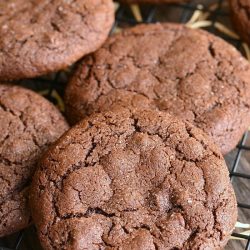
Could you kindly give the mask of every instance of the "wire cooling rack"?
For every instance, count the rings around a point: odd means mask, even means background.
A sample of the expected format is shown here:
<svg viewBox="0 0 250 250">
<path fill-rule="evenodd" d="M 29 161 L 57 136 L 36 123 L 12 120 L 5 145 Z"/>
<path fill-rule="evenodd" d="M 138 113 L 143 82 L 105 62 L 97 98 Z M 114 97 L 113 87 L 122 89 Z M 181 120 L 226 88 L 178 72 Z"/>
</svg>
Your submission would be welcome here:
<svg viewBox="0 0 250 250">
<path fill-rule="evenodd" d="M 145 6 L 132 5 L 128 6 L 124 5 L 117 5 L 116 14 L 116 20 L 111 32 L 117 32 L 122 28 L 140 23 L 149 23 L 163 21 L 186 23 L 193 28 L 197 27 L 204 28 L 228 41 L 244 53 L 249 57 L 250 53 L 246 44 L 242 43 L 237 35 L 232 30 L 230 20 L 230 13 L 229 13 L 226 0 L 219 0 L 215 1 L 207 0 L 194 0 L 186 4 L 157 5 L 143 5 Z M 230 176 L 237 198 L 239 215 L 238 219 L 241 223 L 237 223 L 236 228 L 229 242 L 226 247 L 227 250 L 250 250 L 250 157 L 250 135 L 248 130 L 243 136 L 237 148 L 224 157 L 226 161 L 230 172 Z M 65 86 L 71 69 L 36 79 L 17 82 L 20 84 L 33 89 L 43 95 L 59 107 L 64 112 L 64 108 L 62 98 Z M 0 250 L 12 250 L 16 249 L 25 250 L 37 250 L 41 249 L 36 235 L 34 225 L 29 228 L 8 237 L 0 239 Z"/>
</svg>

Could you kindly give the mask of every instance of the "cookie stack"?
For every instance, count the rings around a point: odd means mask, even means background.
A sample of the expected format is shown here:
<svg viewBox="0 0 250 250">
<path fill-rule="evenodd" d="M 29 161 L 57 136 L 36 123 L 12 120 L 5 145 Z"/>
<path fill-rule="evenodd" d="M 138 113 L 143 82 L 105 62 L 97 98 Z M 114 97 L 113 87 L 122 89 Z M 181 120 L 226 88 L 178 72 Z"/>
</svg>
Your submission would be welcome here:
<svg viewBox="0 0 250 250">
<path fill-rule="evenodd" d="M 56 107 L 39 95 L 30 90 L 4 83 L 3 81 L 24 79 L 39 76 L 63 69 L 100 47 L 107 37 L 114 20 L 114 8 L 111 0 L 101 0 L 89 1 L 57 0 L 53 1 L 45 0 L 36 1 L 26 0 L 0 0 L 0 124 L 1 128 L 0 145 L 0 237 L 8 235 L 27 227 L 32 221 L 29 210 L 28 198 L 31 180 L 37 165 L 38 161 L 51 144 L 70 128 L 65 119 Z"/>
<path fill-rule="evenodd" d="M 33 220 L 43 249 L 153 249 L 220 249 L 225 246 L 233 230 L 237 217 L 237 204 L 223 155 L 233 149 L 250 122 L 250 65 L 235 48 L 219 38 L 204 31 L 191 29 L 179 24 L 157 24 L 139 25 L 107 38 L 114 19 L 114 10 L 111 0 L 84 1 L 80 0 L 34 1 L 13 0 L 1 3 L 0 18 L 0 79 L 4 81 L 33 77 L 63 69 L 83 57 L 68 84 L 65 93 L 66 116 L 73 128 L 70 128 L 58 110 L 42 97 L 29 90 L 7 84 L 0 84 L 0 124 L 2 131 L 0 138 L 0 186 L 0 235 L 5 236 L 28 226 Z"/>
</svg>

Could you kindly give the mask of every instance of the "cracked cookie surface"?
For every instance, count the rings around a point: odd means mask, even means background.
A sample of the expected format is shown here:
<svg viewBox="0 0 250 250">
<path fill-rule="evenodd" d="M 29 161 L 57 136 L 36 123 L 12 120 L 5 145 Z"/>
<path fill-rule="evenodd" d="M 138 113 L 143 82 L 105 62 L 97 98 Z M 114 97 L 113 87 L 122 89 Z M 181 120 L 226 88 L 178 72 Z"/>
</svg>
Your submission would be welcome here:
<svg viewBox="0 0 250 250">
<path fill-rule="evenodd" d="M 152 24 L 150 25 L 141 25 L 124 31 L 109 38 L 105 44 L 98 51 L 84 59 L 67 86 L 65 98 L 67 117 L 73 123 L 96 111 L 103 110 L 109 110 L 112 105 L 118 103 L 122 106 L 132 105 L 141 107 L 148 106 L 169 112 L 183 118 L 199 127 L 209 134 L 220 147 L 224 155 L 234 148 L 240 139 L 244 131 L 250 125 L 250 65 L 233 47 L 222 40 L 204 31 L 189 29 L 182 25 L 168 24 Z"/>
<path fill-rule="evenodd" d="M 90 249 L 132 249 L 136 250 L 185 249 L 221 249 L 226 243 L 234 227 L 237 216 L 237 207 L 234 193 L 229 178 L 229 174 L 223 158 L 218 149 L 201 130 L 186 122 L 182 122 L 165 112 L 146 110 L 131 110 L 117 106 L 113 111 L 95 114 L 79 123 L 62 136 L 59 140 L 44 156 L 34 176 L 31 187 L 30 202 L 33 218 L 37 228 L 39 237 L 44 249 Z"/>
<path fill-rule="evenodd" d="M 231 11 L 231 15 L 233 23 L 235 28 L 239 33 L 242 38 L 250 45 L 250 2 L 247 0 L 228 0 L 230 5 Z"/>
<path fill-rule="evenodd" d="M 96 50 L 106 39 L 113 23 L 114 19 L 114 8 L 111 0 L 48 0 L 40 0 L 36 1 L 32 0 L 0 0 L 0 80 L 9 80 L 25 78 L 29 78 L 45 74 L 65 68 L 75 62 L 83 56 Z"/>
<path fill-rule="evenodd" d="M 30 214 L 27 203 L 29 183 L 36 167 L 36 163 L 41 154 L 52 143 L 64 132 L 69 128 L 65 120 L 57 109 L 45 99 L 32 91 L 20 87 L 0 84 L 0 125 L 1 129 L 0 138 L 0 237 L 13 233 L 22 229 L 27 226 L 31 221 Z"/>
</svg>

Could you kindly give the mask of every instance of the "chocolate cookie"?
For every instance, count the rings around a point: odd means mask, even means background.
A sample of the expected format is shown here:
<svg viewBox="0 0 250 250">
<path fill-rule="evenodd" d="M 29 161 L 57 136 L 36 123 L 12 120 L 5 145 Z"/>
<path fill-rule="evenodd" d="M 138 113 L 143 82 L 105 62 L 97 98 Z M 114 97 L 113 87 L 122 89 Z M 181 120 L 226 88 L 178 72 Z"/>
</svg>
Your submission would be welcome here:
<svg viewBox="0 0 250 250">
<path fill-rule="evenodd" d="M 148 110 L 140 110 L 132 111 L 117 106 L 116 110 L 93 115 L 81 122 L 66 133 L 44 156 L 32 182 L 30 202 L 33 216 L 42 245 L 46 249 L 137 249 L 221 249 L 226 243 L 234 227 L 237 216 L 237 207 L 234 193 L 229 180 L 227 168 L 219 150 L 201 130 L 188 123 L 183 122 L 164 112 Z"/>
<path fill-rule="evenodd" d="M 13 233 L 27 226 L 30 222 L 30 213 L 27 206 L 28 190 L 29 183 L 35 169 L 36 163 L 42 152 L 64 132 L 68 129 L 68 125 L 58 110 L 44 98 L 37 94 L 29 90 L 20 87 L 0 84 L 0 127 L 1 131 L 0 136 L 0 237 Z"/>
<path fill-rule="evenodd" d="M 55 0 L 57 1 L 43 0 L 36 1 L 28 0 L 0 0 L 0 79 L 9 80 L 33 77 L 62 69 L 75 62 L 83 56 L 96 50 L 106 39 L 114 19 L 114 8 L 111 0 Z"/>
<path fill-rule="evenodd" d="M 119 34 L 110 37 L 101 49 L 84 59 L 67 86 L 65 99 L 67 116 L 73 124 L 87 115 L 99 110 L 108 110 L 111 104 L 118 100 L 123 107 L 128 105 L 128 98 L 135 105 L 133 100 L 141 98 L 140 105 L 144 106 L 144 101 L 151 106 L 160 110 L 165 110 L 188 120 L 208 133 L 220 147 L 224 154 L 233 149 L 250 123 L 250 65 L 240 54 L 236 49 L 219 38 L 202 30 L 193 30 L 182 25 L 172 24 L 152 24 L 148 25 L 142 25 L 126 30 Z M 123 103 L 121 96 L 124 95 L 128 96 L 131 92 L 133 97 L 127 98 Z"/>
<path fill-rule="evenodd" d="M 235 29 L 239 32 L 240 36 L 248 43 L 250 44 L 250 4 L 249 0 L 229 0 L 231 11 L 232 18 L 234 25 Z"/>
</svg>

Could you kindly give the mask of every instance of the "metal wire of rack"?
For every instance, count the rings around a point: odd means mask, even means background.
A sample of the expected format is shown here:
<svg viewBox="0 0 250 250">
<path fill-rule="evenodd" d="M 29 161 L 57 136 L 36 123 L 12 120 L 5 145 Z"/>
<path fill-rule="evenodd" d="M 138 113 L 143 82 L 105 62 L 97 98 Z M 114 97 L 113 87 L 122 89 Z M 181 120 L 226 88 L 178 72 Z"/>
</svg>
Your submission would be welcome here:
<svg viewBox="0 0 250 250">
<path fill-rule="evenodd" d="M 151 23 L 159 21 L 167 21 L 183 23 L 188 22 L 195 11 L 200 10 L 199 2 L 203 2 L 203 10 L 209 14 L 212 24 L 205 29 L 217 35 L 218 35 L 232 44 L 240 50 L 241 48 L 241 41 L 221 33 L 216 29 L 215 24 L 219 19 L 229 19 L 229 12 L 223 9 L 223 5 L 227 0 L 216 0 L 212 3 L 216 3 L 216 8 L 211 10 L 208 5 L 204 5 L 205 0 L 194 0 L 188 3 L 158 6 L 154 5 L 148 5 L 140 6 L 141 20 L 136 20 L 136 19 L 130 7 L 125 5 L 120 5 L 116 11 L 116 20 L 112 30 L 113 33 L 118 29 L 128 26 L 135 25 L 139 23 Z M 236 149 L 225 157 L 225 159 L 229 168 L 231 181 L 234 187 L 238 201 L 239 217 L 249 221 L 244 221 L 245 223 L 250 222 L 250 138 L 248 130 L 243 136 L 239 144 Z M 54 103 L 58 105 L 58 99 L 54 93 L 58 93 L 58 96 L 62 96 L 63 94 L 69 72 L 59 72 L 48 77 L 44 77 L 31 80 L 20 81 L 19 84 L 24 85 L 39 92 L 43 92 L 44 96 Z M 41 249 L 36 235 L 34 226 L 29 227 L 29 228 L 10 236 L 0 239 L 0 250 L 24 250 Z M 250 235 L 240 233 L 236 229 L 232 236 L 237 238 L 237 240 L 231 240 L 225 249 L 231 250 L 234 249 L 250 250 Z M 207 1 L 211 4 L 211 1 Z"/>
</svg>

